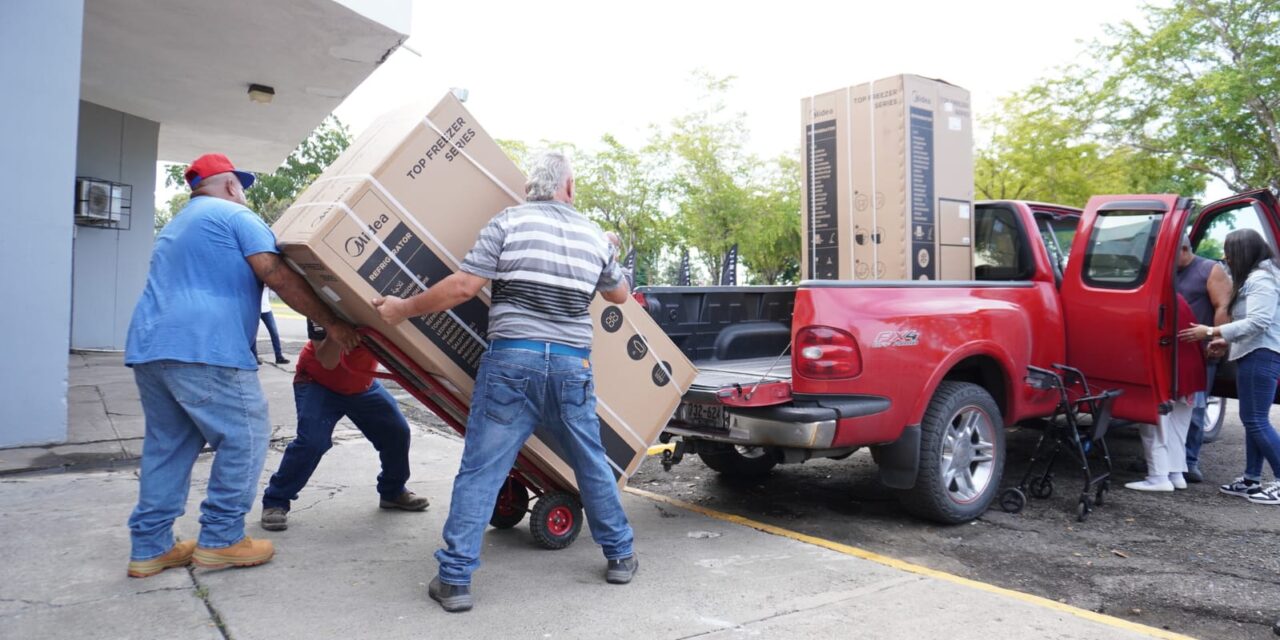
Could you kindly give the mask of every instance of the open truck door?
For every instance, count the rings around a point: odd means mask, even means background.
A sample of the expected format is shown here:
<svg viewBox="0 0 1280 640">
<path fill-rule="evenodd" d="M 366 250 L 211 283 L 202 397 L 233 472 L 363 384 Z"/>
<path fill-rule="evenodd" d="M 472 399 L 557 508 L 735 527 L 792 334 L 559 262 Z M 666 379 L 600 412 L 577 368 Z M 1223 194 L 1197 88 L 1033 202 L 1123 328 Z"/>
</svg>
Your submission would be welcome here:
<svg viewBox="0 0 1280 640">
<path fill-rule="evenodd" d="M 1235 230 L 1249 228 L 1258 231 L 1268 243 L 1275 254 L 1280 255 L 1280 204 L 1270 190 L 1258 190 L 1243 193 L 1205 205 L 1196 217 L 1189 234 L 1194 253 L 1203 257 L 1224 263 L 1223 246 L 1226 235 Z M 1235 365 L 1224 358 L 1218 368 L 1216 377 L 1212 384 L 1212 395 L 1233 398 L 1237 398 Z M 1280 405 L 1280 388 L 1274 401 Z"/>
<path fill-rule="evenodd" d="M 1114 416 L 1144 423 L 1157 423 L 1161 404 L 1176 396 L 1176 328 L 1192 320 L 1178 317 L 1173 282 L 1175 260 L 1191 201 L 1174 195 L 1137 196 L 1094 196 L 1089 202 L 1081 220 L 1064 275 L 1061 294 L 1065 314 L 1067 364 L 1082 370 L 1093 387 L 1124 390 L 1114 406 Z"/>
</svg>

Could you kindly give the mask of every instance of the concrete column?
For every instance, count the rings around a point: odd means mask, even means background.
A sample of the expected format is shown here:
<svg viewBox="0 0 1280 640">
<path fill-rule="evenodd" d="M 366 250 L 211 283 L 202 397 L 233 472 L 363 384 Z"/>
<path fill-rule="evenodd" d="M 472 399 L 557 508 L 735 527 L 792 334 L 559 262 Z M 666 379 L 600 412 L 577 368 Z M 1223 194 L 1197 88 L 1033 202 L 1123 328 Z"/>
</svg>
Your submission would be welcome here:
<svg viewBox="0 0 1280 640">
<path fill-rule="evenodd" d="M 4 176 L 4 233 L 0 233 L 0 298 L 6 310 L 0 316 L 0 447 L 65 441 L 67 432 L 67 386 L 71 285 L 71 264 L 76 142 L 84 6 L 82 0 L 60 0 L 48 2 L 5 2 L 0 8 L 0 122 L 0 176 Z"/>
</svg>

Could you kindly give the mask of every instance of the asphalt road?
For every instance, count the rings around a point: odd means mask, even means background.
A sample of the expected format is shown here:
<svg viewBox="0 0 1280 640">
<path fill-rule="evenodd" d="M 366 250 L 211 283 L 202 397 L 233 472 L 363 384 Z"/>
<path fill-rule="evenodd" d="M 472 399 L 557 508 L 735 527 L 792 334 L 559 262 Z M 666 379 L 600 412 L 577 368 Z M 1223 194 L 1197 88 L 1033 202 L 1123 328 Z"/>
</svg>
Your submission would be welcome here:
<svg viewBox="0 0 1280 640">
<path fill-rule="evenodd" d="M 1044 500 L 1032 499 L 1020 515 L 1009 515 L 994 506 L 983 517 L 967 525 L 941 526 L 914 519 L 898 506 L 891 491 L 879 485 L 869 453 L 861 451 L 842 461 L 824 460 L 776 467 L 766 479 L 752 482 L 731 482 L 705 466 L 695 455 L 666 473 L 652 456 L 632 479 L 630 485 L 730 513 L 917 563 L 925 566 L 1198 637 L 1219 640 L 1272 637 L 1271 626 L 1280 615 L 1280 507 L 1258 505 L 1218 493 L 1216 484 L 1238 476 L 1244 461 L 1243 431 L 1232 401 L 1221 440 L 1206 446 L 1201 460 L 1207 482 L 1173 494 L 1147 494 L 1124 489 L 1122 484 L 1141 475 L 1129 469 L 1142 455 L 1135 427 L 1120 428 L 1110 439 L 1117 478 L 1105 504 L 1093 512 L 1085 524 L 1075 521 L 1075 505 L 1083 475 L 1059 464 L 1054 495 Z M 1002 487 L 1017 484 L 1039 432 L 1018 429 L 1008 434 L 1008 467 Z"/>
</svg>

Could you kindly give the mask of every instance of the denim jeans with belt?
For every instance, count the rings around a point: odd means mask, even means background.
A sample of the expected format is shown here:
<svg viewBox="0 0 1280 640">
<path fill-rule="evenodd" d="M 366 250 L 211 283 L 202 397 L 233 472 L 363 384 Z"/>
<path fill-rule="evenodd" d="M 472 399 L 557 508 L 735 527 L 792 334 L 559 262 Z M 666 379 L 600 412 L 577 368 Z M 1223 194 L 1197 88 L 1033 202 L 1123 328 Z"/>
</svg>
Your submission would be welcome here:
<svg viewBox="0 0 1280 640">
<path fill-rule="evenodd" d="M 256 371 L 173 361 L 160 361 L 133 365 L 145 418 L 145 427 L 138 503 L 128 522 L 131 533 L 131 560 L 146 560 L 165 554 L 173 545 L 172 524 L 185 510 L 194 463 L 206 442 L 215 450 L 205 499 L 201 504 L 199 547 L 222 548 L 234 545 L 244 538 L 244 516 L 252 508 L 271 433 L 267 405 Z"/>
<path fill-rule="evenodd" d="M 1277 381 L 1280 376 L 1280 354 L 1265 348 L 1258 348 L 1237 360 L 1237 387 L 1239 402 L 1239 413 L 1246 432 L 1246 465 L 1243 477 L 1260 482 L 1264 458 L 1270 464 L 1273 474 L 1280 480 L 1280 436 L 1269 422 L 1269 414 L 1277 387 Z"/>
<path fill-rule="evenodd" d="M 309 480 L 323 456 L 332 447 L 332 434 L 338 420 L 347 415 L 380 454 L 381 472 L 377 478 L 377 493 L 388 499 L 394 499 L 404 493 L 409 475 L 410 429 L 394 398 L 381 384 L 375 381 L 372 387 L 365 392 L 348 395 L 339 394 L 311 381 L 293 385 L 298 418 L 297 436 L 287 447 L 277 472 L 273 474 L 263 495 L 263 507 L 289 509 L 292 501 Z"/>
<path fill-rule="evenodd" d="M 500 490 L 523 444 L 540 424 L 560 440 L 576 478 L 593 540 L 602 547 L 606 559 L 619 559 L 632 555 L 633 533 L 620 502 L 615 476 L 610 468 L 601 440 L 591 364 L 587 358 L 521 349 L 493 349 L 482 355 L 466 428 L 464 451 L 453 488 L 450 509 L 442 534 L 446 547 L 436 552 L 440 580 L 446 584 L 467 585 L 478 566 L 483 534 L 491 517 Z"/>
</svg>

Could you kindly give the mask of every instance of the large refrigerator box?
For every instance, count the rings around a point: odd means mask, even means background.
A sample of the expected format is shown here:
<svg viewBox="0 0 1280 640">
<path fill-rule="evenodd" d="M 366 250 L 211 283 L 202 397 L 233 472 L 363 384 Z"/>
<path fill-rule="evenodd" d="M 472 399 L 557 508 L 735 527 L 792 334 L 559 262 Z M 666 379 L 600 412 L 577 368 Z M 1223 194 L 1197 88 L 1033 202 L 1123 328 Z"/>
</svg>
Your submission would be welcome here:
<svg viewBox="0 0 1280 640">
<path fill-rule="evenodd" d="M 411 106 L 387 114 L 370 126 L 295 202 L 272 227 L 286 259 L 340 315 L 358 325 L 374 328 L 469 405 L 479 362 L 487 344 L 489 290 L 448 312 L 413 318 L 393 328 L 383 323 L 369 301 L 378 295 L 412 296 L 454 272 L 489 220 L 500 211 L 523 200 L 525 177 L 457 99 L 448 94 L 433 110 Z M 603 444 L 620 486 L 633 473 L 659 435 L 696 373 L 694 368 L 633 299 L 617 306 L 597 297 L 590 310 L 596 324 L 592 356 Z M 575 486 L 573 475 L 557 443 L 541 426 L 524 450 L 537 466 Z"/>
<path fill-rule="evenodd" d="M 966 280 L 972 278 L 973 142 L 969 91 L 942 81 L 911 75 L 900 75 L 802 99 L 802 260 L 802 279 L 877 280 Z"/>
</svg>

